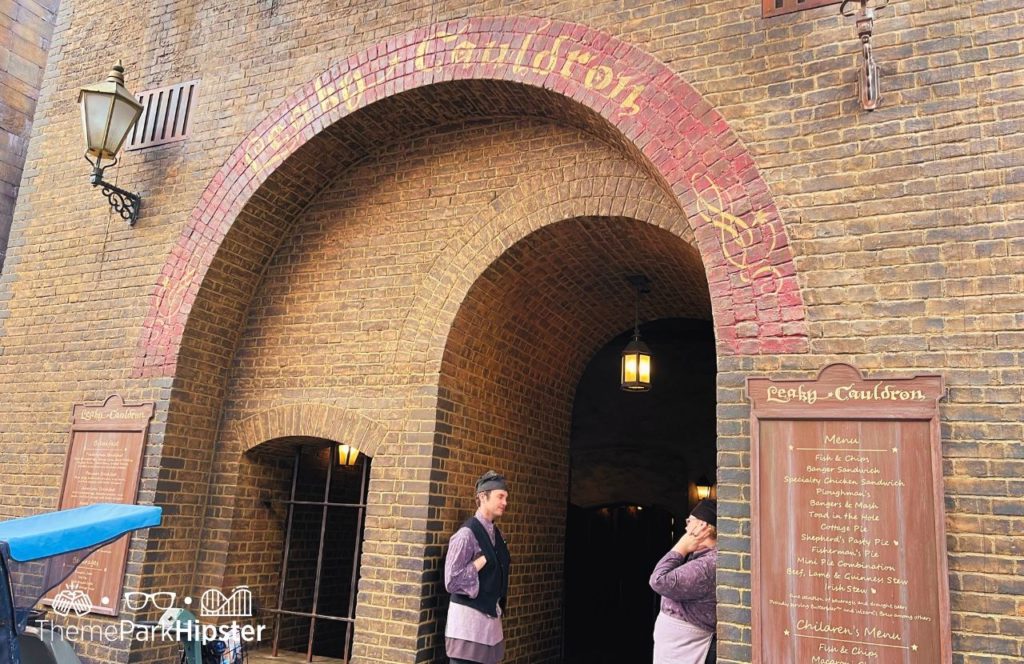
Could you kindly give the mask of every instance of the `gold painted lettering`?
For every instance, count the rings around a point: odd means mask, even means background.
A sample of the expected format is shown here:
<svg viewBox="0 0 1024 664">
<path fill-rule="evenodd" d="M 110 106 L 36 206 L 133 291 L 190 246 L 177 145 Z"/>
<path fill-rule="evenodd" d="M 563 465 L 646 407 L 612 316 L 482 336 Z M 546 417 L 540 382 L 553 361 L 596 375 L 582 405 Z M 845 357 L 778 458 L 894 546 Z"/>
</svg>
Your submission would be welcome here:
<svg viewBox="0 0 1024 664">
<path fill-rule="evenodd" d="M 164 295 L 161 304 L 161 314 L 165 317 L 169 317 L 179 313 L 184 303 L 187 291 L 193 284 L 197 271 L 196 266 L 190 266 L 177 278 L 169 276 L 164 278 Z"/>
<path fill-rule="evenodd" d="M 266 137 L 266 148 L 276 151 L 281 145 L 280 137 L 285 132 L 285 127 L 280 124 L 277 124 L 270 129 Z"/>
<path fill-rule="evenodd" d="M 354 111 L 360 104 L 366 88 L 365 82 L 362 73 L 357 69 L 343 79 L 344 85 L 342 89 L 342 97 L 349 111 Z"/>
<path fill-rule="evenodd" d="M 301 121 L 304 115 L 305 116 L 309 109 L 309 100 L 304 100 L 303 102 L 293 107 L 289 113 L 289 119 L 288 124 L 292 126 L 300 126 L 306 124 Z"/>
<path fill-rule="evenodd" d="M 437 62 L 433 65 L 427 65 L 426 58 L 428 48 L 432 40 L 428 39 L 418 43 L 415 50 L 414 67 L 416 71 L 429 71 L 437 68 L 442 62 Z M 463 28 L 454 33 L 449 33 L 443 30 L 437 33 L 434 38 L 446 44 L 450 43 L 458 38 L 461 34 L 465 32 L 467 28 Z"/>
<path fill-rule="evenodd" d="M 578 63 L 582 65 L 585 65 L 594 57 L 590 54 L 578 50 L 569 52 L 563 65 L 560 71 L 560 75 L 566 78 L 570 78 L 574 64 Z"/>
<path fill-rule="evenodd" d="M 465 32 L 468 29 L 464 27 L 453 33 L 449 33 L 445 31 L 439 32 L 436 36 L 443 44 L 450 44 L 459 38 L 459 36 Z M 438 65 L 443 64 L 443 55 L 442 57 L 442 61 L 435 64 L 435 69 Z M 454 53 L 452 62 L 454 62 Z"/>
<path fill-rule="evenodd" d="M 525 37 L 522 44 L 519 49 L 513 63 L 512 70 L 515 74 L 520 74 L 527 70 L 527 67 L 523 66 L 522 63 L 535 35 L 530 34 Z"/>
<path fill-rule="evenodd" d="M 635 102 L 638 97 L 644 89 L 644 85 L 634 85 L 628 96 L 620 103 L 620 107 L 623 111 L 624 116 L 634 115 L 639 112 L 640 108 Z"/>
<path fill-rule="evenodd" d="M 614 99 L 630 82 L 634 77 L 630 76 L 620 76 L 614 88 L 610 94 L 609 92 L 609 98 Z"/>
<path fill-rule="evenodd" d="M 635 104 L 635 100 L 644 89 L 644 85 L 633 85 L 631 91 L 624 100 L 620 103 L 620 107 L 624 110 L 626 115 L 633 115 L 639 111 L 639 107 Z M 630 83 L 636 77 L 630 76 L 620 76 L 613 90 L 608 97 L 614 100 Z"/>
<path fill-rule="evenodd" d="M 606 88 L 614 78 L 614 74 L 611 68 L 605 65 L 598 65 L 588 71 L 585 77 L 584 82 L 585 87 L 592 90 L 600 91 Z"/>
<path fill-rule="evenodd" d="M 255 155 L 259 154 L 260 148 L 257 147 L 262 143 L 262 138 L 257 138 L 250 141 L 244 152 L 243 161 L 245 167 L 250 168 L 255 159 Z"/>
<path fill-rule="evenodd" d="M 496 41 L 492 41 L 488 42 L 482 53 L 482 62 L 485 64 L 498 64 L 504 61 L 508 53 L 509 48 L 509 44 L 500 44 L 496 45 Z M 496 57 L 491 57 L 491 53 L 496 51 L 497 53 Z"/>
<path fill-rule="evenodd" d="M 812 406 L 818 399 L 818 394 L 816 389 L 806 389 L 802 383 L 796 388 L 784 388 L 773 386 L 769 386 L 767 392 L 767 401 L 778 403 L 788 403 L 795 400 Z"/>
<path fill-rule="evenodd" d="M 414 66 L 417 71 L 427 71 L 433 69 L 433 67 L 427 67 L 424 57 L 426 53 L 428 45 L 428 41 L 422 41 L 417 45 L 415 53 Z"/>
<path fill-rule="evenodd" d="M 315 92 L 322 112 L 326 113 L 337 107 L 340 103 L 340 99 L 335 88 L 333 79 L 328 86 L 324 86 L 318 78 L 316 83 Z"/>
<path fill-rule="evenodd" d="M 542 71 L 549 73 L 554 71 L 558 61 L 561 45 L 565 38 L 561 36 L 556 38 L 553 45 L 550 49 L 542 51 L 535 56 L 532 63 L 533 68 Z M 543 64 L 546 60 L 547 64 Z"/>
<path fill-rule="evenodd" d="M 453 64 L 468 64 L 472 62 L 473 51 L 476 47 L 475 43 L 465 40 L 455 46 L 452 52 L 451 60 Z"/>
</svg>

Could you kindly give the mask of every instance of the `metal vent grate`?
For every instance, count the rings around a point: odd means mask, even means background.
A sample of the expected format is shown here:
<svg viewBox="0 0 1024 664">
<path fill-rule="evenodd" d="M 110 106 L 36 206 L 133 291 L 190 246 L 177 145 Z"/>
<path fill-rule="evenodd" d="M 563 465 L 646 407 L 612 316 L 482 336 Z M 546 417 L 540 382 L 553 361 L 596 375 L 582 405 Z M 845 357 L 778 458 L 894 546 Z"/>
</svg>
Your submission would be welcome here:
<svg viewBox="0 0 1024 664">
<path fill-rule="evenodd" d="M 191 114 L 196 98 L 196 91 L 199 81 L 195 80 L 144 92 L 138 95 L 138 101 L 143 104 L 143 111 L 130 136 L 126 146 L 126 150 L 136 150 L 184 140 L 187 136 L 190 125 Z"/>
<path fill-rule="evenodd" d="M 835 4 L 839 4 L 842 0 L 762 0 L 762 17 L 766 18 L 817 7 Z"/>
</svg>

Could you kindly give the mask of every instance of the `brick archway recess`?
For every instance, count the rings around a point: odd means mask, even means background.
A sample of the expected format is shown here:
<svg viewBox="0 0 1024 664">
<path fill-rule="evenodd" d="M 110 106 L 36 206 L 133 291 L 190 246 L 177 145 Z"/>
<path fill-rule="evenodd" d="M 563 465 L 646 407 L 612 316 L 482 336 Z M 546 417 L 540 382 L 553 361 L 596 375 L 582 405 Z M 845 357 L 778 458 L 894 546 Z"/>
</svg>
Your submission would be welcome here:
<svg viewBox="0 0 1024 664">
<path fill-rule="evenodd" d="M 245 442 L 243 452 L 249 452 L 272 440 L 285 438 L 302 437 L 316 438 L 354 445 L 365 455 L 375 457 L 387 433 L 386 429 L 377 422 L 346 409 L 323 403 L 300 403 L 271 408 L 255 414 L 238 423 L 238 438 Z"/>
<path fill-rule="evenodd" d="M 788 241 L 779 212 L 753 159 L 726 122 L 691 86 L 660 62 L 635 47 L 584 25 L 530 18 L 503 17 L 451 21 L 399 35 L 352 56 L 304 85 L 278 106 L 238 146 L 208 185 L 165 263 L 153 292 L 137 350 L 134 369 L 135 376 L 174 376 L 186 325 L 204 279 L 238 214 L 276 168 L 330 125 L 377 102 L 400 93 L 448 81 L 488 80 L 509 82 L 549 90 L 599 115 L 640 155 L 665 187 L 673 193 L 694 229 L 715 308 L 715 328 L 720 350 L 741 354 L 806 352 L 808 339 L 802 298 Z"/>
</svg>

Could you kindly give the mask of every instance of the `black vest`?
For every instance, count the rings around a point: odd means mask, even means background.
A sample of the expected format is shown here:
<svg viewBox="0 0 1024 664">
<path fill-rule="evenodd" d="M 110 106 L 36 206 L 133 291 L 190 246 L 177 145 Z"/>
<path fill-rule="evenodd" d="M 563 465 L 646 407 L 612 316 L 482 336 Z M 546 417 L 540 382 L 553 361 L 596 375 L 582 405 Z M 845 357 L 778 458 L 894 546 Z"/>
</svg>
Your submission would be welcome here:
<svg viewBox="0 0 1024 664">
<path fill-rule="evenodd" d="M 487 561 L 486 565 L 479 572 L 479 591 L 475 599 L 459 594 L 452 594 L 451 602 L 471 607 L 492 617 L 497 617 L 496 605 L 500 604 L 504 612 L 508 586 L 508 579 L 510 564 L 510 555 L 505 541 L 500 531 L 495 525 L 495 542 L 493 546 L 484 525 L 475 517 L 471 517 L 462 525 L 472 531 Z"/>
</svg>

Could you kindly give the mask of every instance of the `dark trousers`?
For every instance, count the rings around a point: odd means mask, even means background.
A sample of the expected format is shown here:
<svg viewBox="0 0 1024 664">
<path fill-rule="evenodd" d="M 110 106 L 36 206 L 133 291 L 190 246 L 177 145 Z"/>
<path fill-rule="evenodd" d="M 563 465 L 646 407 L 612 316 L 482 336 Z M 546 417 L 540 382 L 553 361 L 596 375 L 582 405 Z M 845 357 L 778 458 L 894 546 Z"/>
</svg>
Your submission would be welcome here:
<svg viewBox="0 0 1024 664">
<path fill-rule="evenodd" d="M 705 664 L 716 664 L 717 652 L 717 636 L 712 639 L 711 647 L 707 656 L 705 660 Z"/>
</svg>

